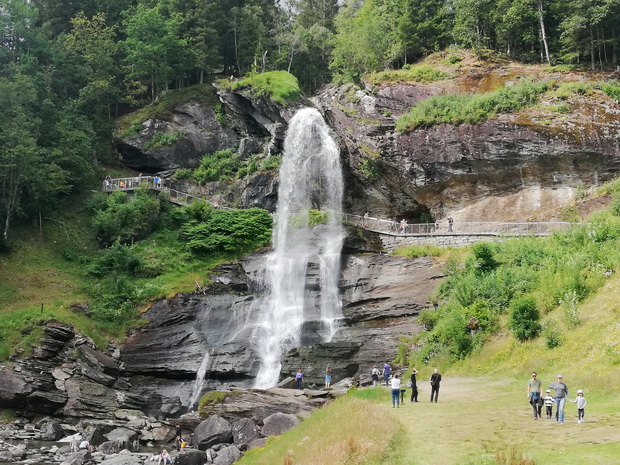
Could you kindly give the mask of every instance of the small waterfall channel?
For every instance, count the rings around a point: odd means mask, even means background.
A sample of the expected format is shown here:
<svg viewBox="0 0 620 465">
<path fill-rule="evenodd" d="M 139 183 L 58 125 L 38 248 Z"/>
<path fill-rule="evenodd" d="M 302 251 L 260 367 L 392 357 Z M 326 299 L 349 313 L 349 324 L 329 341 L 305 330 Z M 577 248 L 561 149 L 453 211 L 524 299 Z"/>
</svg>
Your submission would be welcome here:
<svg viewBox="0 0 620 465">
<path fill-rule="evenodd" d="M 292 348 L 300 345 L 302 326 L 309 321 L 319 322 L 321 337 L 324 341 L 330 340 L 337 328 L 337 321 L 342 315 L 341 301 L 337 287 L 340 268 L 340 254 L 344 237 L 340 213 L 342 208 L 343 182 L 338 148 L 329 133 L 329 128 L 318 111 L 310 107 L 297 112 L 290 122 L 285 140 L 273 237 L 274 250 L 268 260 L 265 272 L 269 291 L 264 300 L 252 340 L 261 364 L 255 383 L 256 388 L 266 388 L 276 384 L 280 373 L 282 355 Z M 310 266 L 318 269 L 315 285 L 319 290 L 318 299 L 310 299 L 307 290 L 308 284 L 306 278 Z M 319 225 L 314 225 L 319 215 L 323 215 Z"/>
<path fill-rule="evenodd" d="M 342 208 L 343 182 L 338 147 L 330 135 L 328 127 L 317 109 L 306 108 L 298 111 L 290 121 L 285 140 L 273 236 L 273 250 L 266 259 L 265 268 L 258 273 L 258 285 L 264 293 L 264 297 L 256 298 L 249 307 L 232 308 L 227 330 L 218 341 L 213 334 L 208 334 L 210 348 L 242 339 L 250 345 L 260 364 L 254 384 L 255 388 L 268 388 L 278 383 L 282 356 L 291 349 L 305 343 L 328 342 L 336 332 L 342 309 L 338 286 L 340 270 L 340 255 L 344 237 L 341 213 Z M 204 388 L 206 373 L 211 369 L 212 352 L 208 348 L 197 373 L 194 386 L 186 401 L 191 408 L 199 399 Z"/>
</svg>

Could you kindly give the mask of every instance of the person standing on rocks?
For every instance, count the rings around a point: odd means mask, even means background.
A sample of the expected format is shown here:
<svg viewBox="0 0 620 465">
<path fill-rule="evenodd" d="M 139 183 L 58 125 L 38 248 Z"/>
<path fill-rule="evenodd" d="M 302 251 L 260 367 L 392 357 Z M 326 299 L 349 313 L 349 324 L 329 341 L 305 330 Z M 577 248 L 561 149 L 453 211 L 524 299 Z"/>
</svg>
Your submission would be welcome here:
<svg viewBox="0 0 620 465">
<path fill-rule="evenodd" d="M 296 389 L 298 390 L 302 390 L 303 374 L 302 370 L 300 369 L 298 369 L 298 370 L 295 377 L 296 383 Z"/>
<path fill-rule="evenodd" d="M 437 403 L 439 390 L 440 388 L 441 376 L 438 372 L 438 369 L 434 369 L 434 371 L 430 378 L 431 390 L 431 395 L 430 402 L 434 402 Z"/>
<path fill-rule="evenodd" d="M 178 423 L 175 428 L 175 440 L 176 450 L 179 451 L 181 450 L 181 443 L 183 442 L 182 435 L 182 429 L 181 427 Z"/>
<path fill-rule="evenodd" d="M 384 366 L 383 369 L 383 375 L 386 387 L 387 386 L 389 385 L 389 379 L 391 371 L 391 366 L 388 364 L 390 363 L 386 361 Z"/>
<path fill-rule="evenodd" d="M 414 368 L 412 368 L 412 371 L 410 379 L 411 390 L 411 396 L 410 401 L 413 402 L 418 402 L 418 393 L 416 376 L 419 372 Z"/>
<path fill-rule="evenodd" d="M 560 423 L 564 423 L 564 409 L 566 400 L 569 395 L 568 387 L 566 385 L 563 381 L 562 375 L 558 375 L 556 381 L 548 386 L 549 389 L 554 389 L 555 391 L 556 422 Z"/>
<path fill-rule="evenodd" d="M 534 419 L 536 420 L 540 417 L 541 413 L 542 405 L 541 401 L 542 395 L 542 385 L 541 381 L 537 379 L 537 373 L 532 371 L 531 378 L 528 382 L 527 389 L 528 387 L 528 399 L 533 409 L 534 415 Z"/>
<path fill-rule="evenodd" d="M 325 389 L 329 389 L 331 386 L 332 378 L 332 374 L 330 366 L 329 365 L 326 367 L 325 374 Z"/>
</svg>

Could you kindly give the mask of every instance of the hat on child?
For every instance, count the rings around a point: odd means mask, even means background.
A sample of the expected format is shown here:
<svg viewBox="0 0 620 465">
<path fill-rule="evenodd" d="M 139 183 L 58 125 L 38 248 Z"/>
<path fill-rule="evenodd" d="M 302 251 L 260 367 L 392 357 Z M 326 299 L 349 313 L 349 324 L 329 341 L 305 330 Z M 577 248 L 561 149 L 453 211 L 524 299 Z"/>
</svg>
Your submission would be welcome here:
<svg viewBox="0 0 620 465">
<path fill-rule="evenodd" d="M 579 389 L 578 391 L 577 389 L 577 394 L 583 394 L 583 390 Z"/>
<path fill-rule="evenodd" d="M 558 379 L 562 379 L 564 377 L 560 374 L 558 374 L 557 377 Z"/>
<path fill-rule="evenodd" d="M 544 392 L 548 393 L 552 392 L 548 389 Z"/>
</svg>

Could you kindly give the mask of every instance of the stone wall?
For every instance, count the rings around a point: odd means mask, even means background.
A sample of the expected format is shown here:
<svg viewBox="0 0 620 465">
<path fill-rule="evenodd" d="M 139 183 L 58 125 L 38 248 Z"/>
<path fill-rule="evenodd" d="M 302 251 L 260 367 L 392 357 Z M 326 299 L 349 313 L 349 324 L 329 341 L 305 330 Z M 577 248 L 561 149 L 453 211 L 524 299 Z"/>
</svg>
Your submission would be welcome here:
<svg viewBox="0 0 620 465">
<path fill-rule="evenodd" d="M 440 247 L 464 247 L 482 241 L 502 241 L 507 236 L 502 236 L 492 233 L 466 234 L 420 234 L 400 235 L 385 233 L 379 233 L 380 238 L 386 251 L 390 253 L 402 246 L 421 245 L 430 245 Z"/>
</svg>

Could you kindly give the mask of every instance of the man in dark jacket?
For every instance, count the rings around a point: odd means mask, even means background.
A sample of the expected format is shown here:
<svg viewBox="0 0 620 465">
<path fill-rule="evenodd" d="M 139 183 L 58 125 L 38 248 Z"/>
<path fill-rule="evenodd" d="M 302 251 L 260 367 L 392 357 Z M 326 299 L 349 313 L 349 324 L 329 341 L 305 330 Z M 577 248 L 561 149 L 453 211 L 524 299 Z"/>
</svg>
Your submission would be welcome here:
<svg viewBox="0 0 620 465">
<path fill-rule="evenodd" d="M 432 403 L 434 399 L 435 404 L 438 400 L 438 396 L 440 385 L 441 379 L 441 375 L 439 374 L 437 369 L 433 369 L 435 370 L 431 376 L 430 382 L 431 386 L 431 401 Z"/>
</svg>

